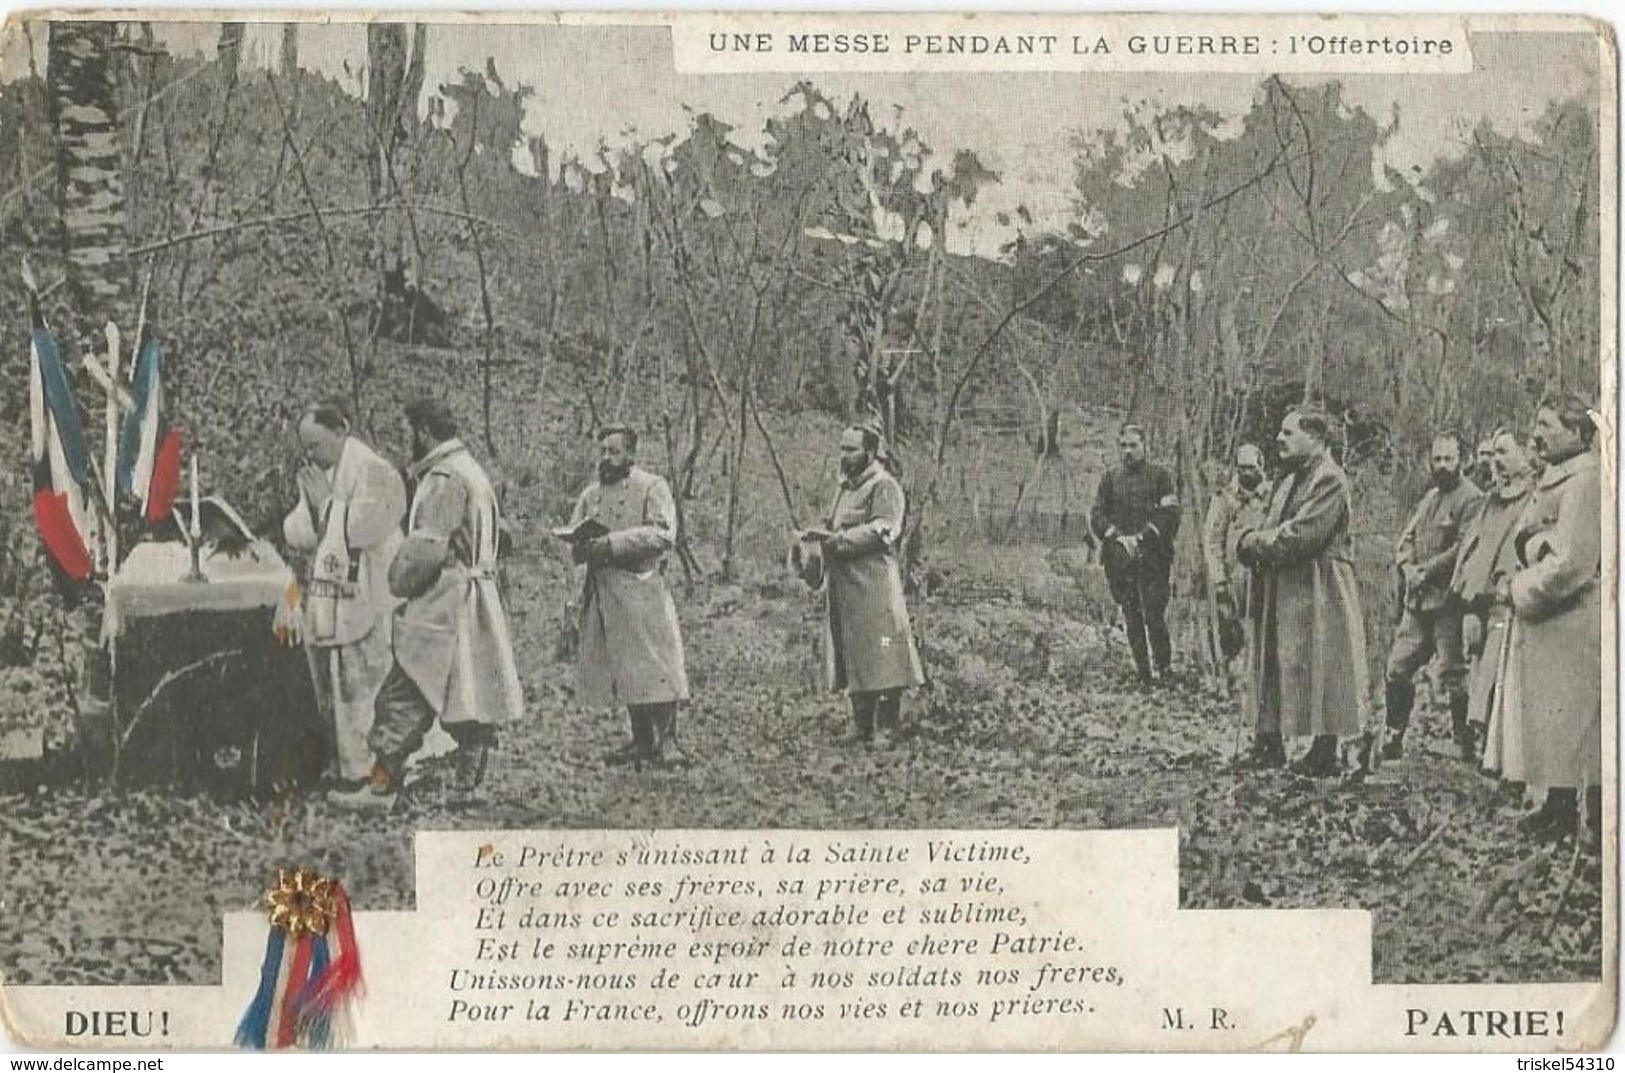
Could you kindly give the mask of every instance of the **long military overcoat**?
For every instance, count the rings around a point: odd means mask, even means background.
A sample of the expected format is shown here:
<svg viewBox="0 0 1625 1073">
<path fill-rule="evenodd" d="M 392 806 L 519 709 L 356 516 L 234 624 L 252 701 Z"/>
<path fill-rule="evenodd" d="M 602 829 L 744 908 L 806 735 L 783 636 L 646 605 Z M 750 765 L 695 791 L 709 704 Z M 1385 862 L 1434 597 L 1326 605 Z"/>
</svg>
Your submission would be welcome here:
<svg viewBox="0 0 1625 1073">
<path fill-rule="evenodd" d="M 391 590 L 410 597 L 399 608 L 394 623 L 394 658 L 446 726 L 459 723 L 499 724 L 520 718 L 524 709 L 511 635 L 496 576 L 501 525 L 496 493 L 487 475 L 459 439 L 442 443 L 413 466 L 418 481 L 409 518 L 409 533 L 391 567 Z M 423 587 L 408 580 L 425 561 L 432 563 Z"/>
<path fill-rule="evenodd" d="M 905 511 L 904 493 L 896 479 L 879 464 L 873 464 L 854 479 L 843 481 L 829 515 L 829 527 L 835 535 L 824 546 L 826 611 L 825 622 L 826 681 L 830 690 L 864 693 L 919 686 L 924 678 L 906 607 L 896 547 L 901 535 Z"/>
<path fill-rule="evenodd" d="M 690 694 L 677 612 L 662 570 L 662 563 L 676 536 L 676 509 L 668 483 L 661 477 L 634 466 L 626 478 L 609 485 L 591 483 L 578 499 L 571 521 L 572 528 L 591 518 L 609 529 L 610 562 L 588 569 L 580 618 L 579 697 L 587 706 L 601 708 L 685 701 Z"/>
<path fill-rule="evenodd" d="M 1239 550 L 1242 563 L 1252 569 L 1249 609 L 1255 641 L 1250 657 L 1251 688 L 1247 694 L 1258 727 L 1278 727 L 1287 736 L 1355 734 L 1365 722 L 1369 694 L 1364 623 L 1351 554 L 1349 529 L 1350 501 L 1347 476 L 1326 452 L 1277 483 L 1264 525 L 1242 536 Z"/>
<path fill-rule="evenodd" d="M 1601 773 L 1601 601 L 1602 509 L 1598 458 L 1590 450 L 1546 469 L 1537 482 L 1517 538 L 1524 567 L 1511 578 L 1510 591 L 1518 629 L 1525 768 L 1525 779 L 1530 785 L 1572 787 L 1600 785 Z"/>
</svg>

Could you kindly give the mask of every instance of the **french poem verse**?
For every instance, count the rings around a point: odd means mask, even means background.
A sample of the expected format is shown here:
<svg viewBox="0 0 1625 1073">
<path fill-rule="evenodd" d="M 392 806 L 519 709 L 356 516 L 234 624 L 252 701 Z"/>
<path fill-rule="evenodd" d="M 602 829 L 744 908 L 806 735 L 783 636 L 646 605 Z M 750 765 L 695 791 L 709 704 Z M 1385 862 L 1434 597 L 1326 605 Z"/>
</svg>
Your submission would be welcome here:
<svg viewBox="0 0 1625 1073">
<path fill-rule="evenodd" d="M 483 842 L 467 855 L 466 954 L 445 969 L 443 1017 L 450 1023 L 514 1029 L 546 1024 L 711 1033 L 732 1026 L 850 1026 L 888 1021 L 978 1023 L 1008 1028 L 1012 1022 L 1092 1017 L 1128 979 L 1097 936 L 1079 935 L 1070 920 L 1048 914 L 1039 892 L 1058 868 L 1016 834 L 906 838 L 803 832 L 692 832 L 615 836 L 589 842 L 535 833 Z"/>
</svg>

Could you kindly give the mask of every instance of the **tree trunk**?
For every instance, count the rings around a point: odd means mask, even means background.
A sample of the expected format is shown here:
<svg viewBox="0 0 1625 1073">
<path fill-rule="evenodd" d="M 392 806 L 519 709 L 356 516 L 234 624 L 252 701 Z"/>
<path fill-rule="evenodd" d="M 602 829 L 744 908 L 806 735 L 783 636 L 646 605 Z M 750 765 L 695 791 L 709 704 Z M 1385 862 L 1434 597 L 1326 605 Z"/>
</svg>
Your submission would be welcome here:
<svg viewBox="0 0 1625 1073">
<path fill-rule="evenodd" d="M 368 136 L 368 188 L 372 203 L 378 204 L 388 199 L 391 192 L 391 178 L 396 150 L 405 135 L 402 119 L 402 98 L 406 92 L 408 52 L 407 26 L 399 23 L 374 23 L 367 27 L 367 76 L 366 117 Z M 399 266 L 403 255 L 399 224 L 390 219 L 375 234 L 375 258 L 379 282 L 378 300 L 381 324 L 384 308 L 389 301 L 387 275 L 391 266 Z"/>
<path fill-rule="evenodd" d="M 421 95 L 425 77 L 425 60 L 427 44 L 427 23 L 414 23 L 413 28 L 413 40 L 411 52 L 397 103 L 397 114 L 402 135 L 410 140 L 416 127 L 417 103 Z"/>
<path fill-rule="evenodd" d="M 389 164 L 396 146 L 405 134 L 401 120 L 401 99 L 405 91 L 408 51 L 406 25 L 397 23 L 373 23 L 367 27 L 368 73 L 366 108 L 372 165 L 368 170 L 369 189 L 374 201 L 378 201 L 388 185 Z"/>
<path fill-rule="evenodd" d="M 56 148 L 57 204 L 70 301 L 76 314 L 75 333 L 82 349 L 93 349 L 107 320 L 123 323 L 129 302 L 129 277 L 123 264 L 127 245 L 127 217 L 113 67 L 109 58 L 114 28 L 113 22 L 55 21 L 50 23 L 48 54 L 48 96 Z"/>
<path fill-rule="evenodd" d="M 289 23 L 283 24 L 279 60 L 279 76 L 282 81 L 291 85 L 296 84 L 299 65 L 298 23 Z"/>
<path fill-rule="evenodd" d="M 223 69 L 223 78 L 232 82 L 237 78 L 239 71 L 246 24 L 239 22 L 227 22 L 221 24 L 217 45 L 217 58 Z"/>
</svg>

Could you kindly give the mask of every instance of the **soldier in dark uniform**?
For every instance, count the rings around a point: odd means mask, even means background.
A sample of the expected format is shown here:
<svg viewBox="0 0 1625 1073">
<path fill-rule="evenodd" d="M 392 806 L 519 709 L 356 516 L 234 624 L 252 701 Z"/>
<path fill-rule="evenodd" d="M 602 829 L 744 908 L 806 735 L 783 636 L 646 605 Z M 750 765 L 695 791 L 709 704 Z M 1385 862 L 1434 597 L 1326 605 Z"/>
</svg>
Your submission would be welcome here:
<svg viewBox="0 0 1625 1073">
<path fill-rule="evenodd" d="M 1166 676 L 1171 662 L 1171 645 L 1165 618 L 1170 595 L 1170 574 L 1174 541 L 1180 519 L 1179 502 L 1172 477 L 1165 467 L 1146 461 L 1146 435 L 1141 427 L 1133 424 L 1123 426 L 1118 440 L 1123 464 L 1102 477 L 1091 517 L 1091 527 L 1100 542 L 1102 559 L 1113 596 L 1121 610 L 1140 681 L 1148 683 Z"/>
<path fill-rule="evenodd" d="M 1403 586 L 1402 616 L 1389 654 L 1385 689 L 1387 738 L 1382 751 L 1383 760 L 1397 760 L 1403 755 L 1402 741 L 1410 720 L 1415 694 L 1412 679 L 1436 653 L 1440 656 L 1442 681 L 1449 698 L 1453 735 L 1464 760 L 1476 759 L 1476 747 L 1468 717 L 1469 703 L 1462 639 L 1462 609 L 1451 596 L 1450 583 L 1460 546 L 1481 504 L 1482 491 L 1462 473 L 1461 441 L 1452 433 L 1436 435 L 1430 451 L 1431 481 L 1398 541 L 1395 561 Z"/>
</svg>

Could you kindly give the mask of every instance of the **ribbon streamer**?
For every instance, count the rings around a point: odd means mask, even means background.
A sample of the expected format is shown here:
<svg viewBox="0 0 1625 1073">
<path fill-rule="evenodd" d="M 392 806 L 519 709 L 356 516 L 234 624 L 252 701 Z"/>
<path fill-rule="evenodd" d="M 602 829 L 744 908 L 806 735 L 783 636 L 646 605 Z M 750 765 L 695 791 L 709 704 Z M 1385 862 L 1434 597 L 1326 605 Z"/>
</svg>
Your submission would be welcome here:
<svg viewBox="0 0 1625 1073">
<path fill-rule="evenodd" d="M 350 1006 L 362 991 L 361 966 L 349 901 L 340 883 L 305 869 L 279 871 L 277 882 L 265 895 L 271 924 L 257 990 L 238 1027 L 235 1040 L 241 1047 L 262 1050 L 300 1049 L 321 1050 L 344 1044 L 348 1038 Z"/>
</svg>

